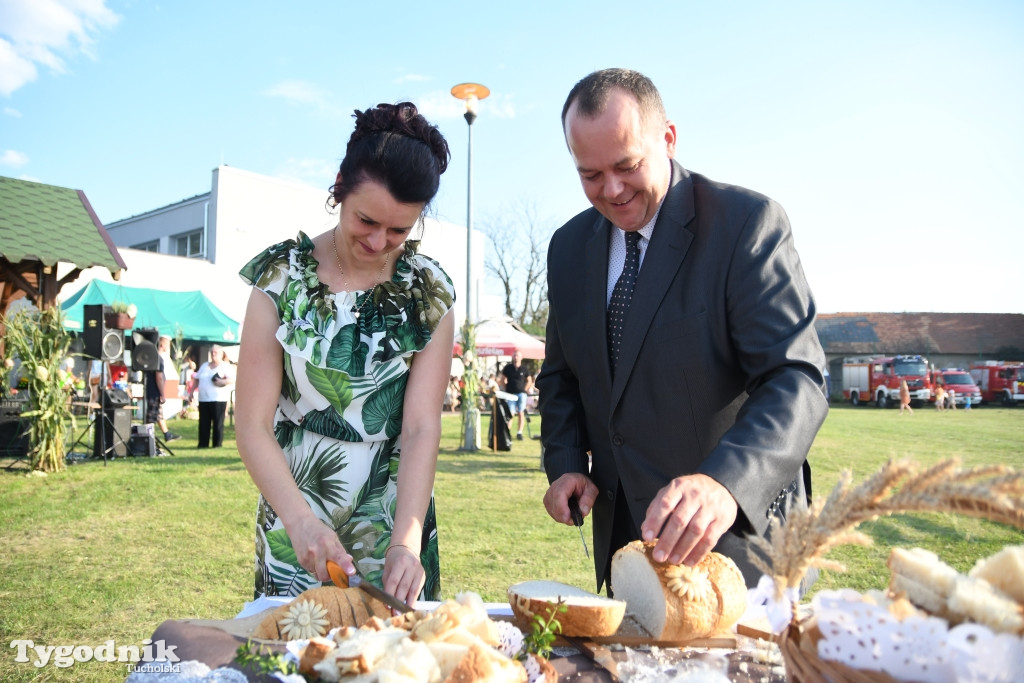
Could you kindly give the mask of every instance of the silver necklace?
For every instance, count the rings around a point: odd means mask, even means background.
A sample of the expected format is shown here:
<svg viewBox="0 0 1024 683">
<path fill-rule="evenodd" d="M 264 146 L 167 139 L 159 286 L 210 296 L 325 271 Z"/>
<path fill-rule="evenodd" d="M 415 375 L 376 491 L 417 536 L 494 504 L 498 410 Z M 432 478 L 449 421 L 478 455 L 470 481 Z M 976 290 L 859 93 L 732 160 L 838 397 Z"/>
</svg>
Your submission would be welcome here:
<svg viewBox="0 0 1024 683">
<path fill-rule="evenodd" d="M 354 304 L 351 310 L 357 320 L 359 319 L 367 303 L 372 300 L 373 296 L 378 285 L 380 284 L 389 262 L 390 252 L 388 252 L 374 284 L 366 294 L 362 304 L 357 307 Z M 336 241 L 336 233 L 337 227 L 332 232 L 332 243 L 335 257 L 343 283 L 343 288 L 349 292 L 349 287 L 345 273 L 341 263 Z"/>
</svg>

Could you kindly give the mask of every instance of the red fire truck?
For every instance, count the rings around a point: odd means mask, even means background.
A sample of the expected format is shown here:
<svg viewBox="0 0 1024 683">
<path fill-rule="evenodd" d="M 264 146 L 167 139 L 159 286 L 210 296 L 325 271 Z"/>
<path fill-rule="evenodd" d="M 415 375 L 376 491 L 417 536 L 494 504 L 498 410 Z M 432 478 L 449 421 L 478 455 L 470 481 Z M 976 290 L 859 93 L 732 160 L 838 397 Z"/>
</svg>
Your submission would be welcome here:
<svg viewBox="0 0 1024 683">
<path fill-rule="evenodd" d="M 980 390 L 983 401 L 992 403 L 999 402 L 1006 406 L 1013 406 L 1024 399 L 1024 362 L 986 361 L 974 364 L 970 367 L 970 373 Z"/>
<path fill-rule="evenodd" d="M 966 406 L 969 398 L 973 407 L 982 404 L 982 398 L 979 390 L 971 375 L 967 372 L 958 368 L 946 368 L 933 372 L 933 381 L 935 385 L 942 383 L 947 391 L 947 398 L 951 391 L 956 406 Z"/>
<path fill-rule="evenodd" d="M 911 356 L 904 355 L 889 357 L 857 357 L 844 359 L 843 368 L 843 395 L 854 405 L 874 401 L 879 408 L 899 404 L 899 388 L 901 380 L 906 380 L 909 388 L 912 402 L 916 405 L 931 400 L 933 387 L 928 370 L 928 360 L 919 355 Z"/>
</svg>

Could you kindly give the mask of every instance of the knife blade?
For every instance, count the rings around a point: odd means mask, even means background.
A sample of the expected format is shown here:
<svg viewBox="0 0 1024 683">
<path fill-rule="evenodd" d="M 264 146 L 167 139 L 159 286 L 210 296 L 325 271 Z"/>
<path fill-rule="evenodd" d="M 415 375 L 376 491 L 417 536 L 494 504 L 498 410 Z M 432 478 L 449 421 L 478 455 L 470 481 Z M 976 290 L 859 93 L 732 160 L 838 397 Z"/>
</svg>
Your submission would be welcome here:
<svg viewBox="0 0 1024 683">
<path fill-rule="evenodd" d="M 331 580 L 335 585 L 343 588 L 348 587 L 358 588 L 364 592 L 400 613 L 412 612 L 413 608 L 407 605 L 392 594 L 386 592 L 367 581 L 357 575 L 349 576 L 333 561 L 329 560 L 325 563 Z"/>
<path fill-rule="evenodd" d="M 621 681 L 616 660 L 611 655 L 608 649 L 594 643 L 578 637 L 559 635 L 595 664 L 605 669 L 608 673 L 613 681 Z"/>
<path fill-rule="evenodd" d="M 571 496 L 569 499 L 568 504 L 573 524 L 578 528 L 581 539 L 587 558 L 590 558 L 589 551 L 582 529 L 583 521 L 583 516 L 578 503 L 576 496 Z"/>
</svg>

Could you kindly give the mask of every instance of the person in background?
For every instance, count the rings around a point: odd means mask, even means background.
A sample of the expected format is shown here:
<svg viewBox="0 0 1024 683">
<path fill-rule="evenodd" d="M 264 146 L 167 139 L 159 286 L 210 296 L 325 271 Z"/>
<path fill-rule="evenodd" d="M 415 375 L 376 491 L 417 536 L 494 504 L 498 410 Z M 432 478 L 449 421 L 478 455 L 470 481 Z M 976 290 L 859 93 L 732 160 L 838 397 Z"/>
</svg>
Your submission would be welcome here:
<svg viewBox="0 0 1024 683">
<path fill-rule="evenodd" d="M 179 418 L 184 419 L 188 419 L 190 414 L 190 407 L 192 403 L 193 395 L 193 385 L 196 368 L 196 364 L 191 355 L 183 357 L 179 378 L 179 396 L 182 402 Z"/>
<path fill-rule="evenodd" d="M 100 400 L 100 395 L 103 373 L 103 361 L 95 359 L 89 361 L 88 372 L 88 384 L 90 391 L 90 404 L 98 404 Z M 90 405 L 90 412 L 92 409 L 92 405 Z"/>
<path fill-rule="evenodd" d="M 939 384 L 936 388 L 934 394 L 936 410 L 944 411 L 946 404 L 946 391 L 943 385 Z"/>
<path fill-rule="evenodd" d="M 505 365 L 501 373 L 501 382 L 503 390 L 507 393 L 515 395 L 516 399 L 507 401 L 510 412 L 517 417 L 517 429 L 516 440 L 523 440 L 523 430 L 527 400 L 527 391 L 532 388 L 532 378 L 522 365 L 522 353 L 516 349 L 512 357 L 512 361 Z"/>
<path fill-rule="evenodd" d="M 210 448 L 212 439 L 212 447 L 218 448 L 223 445 L 224 424 L 227 404 L 230 399 L 235 377 L 234 367 L 227 361 L 223 348 L 218 345 L 212 345 L 209 351 L 209 360 L 200 366 L 193 376 L 193 391 L 198 399 L 199 419 L 198 448 Z"/>
<path fill-rule="evenodd" d="M 176 384 L 179 380 L 180 374 L 171 354 L 171 337 L 162 335 L 158 338 L 158 353 L 163 362 L 166 389 L 168 394 L 172 388 L 176 388 Z M 165 398 L 178 398 L 176 390 L 172 395 L 165 395 Z"/>
<path fill-rule="evenodd" d="M 825 357 L 814 328 L 815 304 L 801 267 L 786 214 L 776 202 L 755 192 L 713 181 L 687 170 L 674 160 L 678 135 L 651 80 L 635 71 L 608 68 L 585 77 L 571 91 L 562 110 L 563 133 L 585 194 L 593 206 L 561 227 L 550 240 L 547 265 L 549 310 L 545 359 L 538 377 L 545 468 L 550 485 L 543 502 L 553 520 L 572 525 L 569 503 L 575 497 L 584 516 L 592 514 L 597 586 L 608 582 L 611 554 L 633 539 L 655 540 L 654 561 L 694 565 L 713 549 L 734 559 L 751 587 L 762 574 L 748 559 L 749 535 L 766 536 L 771 520 L 784 521 L 790 507 L 807 505 L 811 473 L 805 457 L 828 411 L 824 377 Z"/>
<path fill-rule="evenodd" d="M 900 415 L 903 415 L 904 410 L 909 411 L 910 415 L 914 413 L 910 405 L 911 399 L 909 388 L 906 380 L 901 380 L 899 389 L 900 407 Z"/>
<path fill-rule="evenodd" d="M 196 369 L 196 364 L 192 357 L 188 356 L 183 360 L 179 377 L 179 383 L 183 393 L 182 398 L 188 399 L 188 394 L 189 388 L 193 383 L 193 379 Z"/>
<path fill-rule="evenodd" d="M 328 560 L 405 601 L 440 599 L 440 562 L 432 491 L 441 432 L 441 408 L 450 373 L 454 333 L 454 286 L 437 261 L 417 252 L 418 243 L 408 240 L 437 191 L 450 156 L 444 136 L 407 102 L 355 112 L 355 123 L 328 204 L 340 207 L 337 226 L 311 239 L 304 234 L 269 248 L 246 265 L 239 274 L 253 287 L 246 312 L 240 358 L 236 413 L 239 454 L 261 493 L 256 519 L 255 595 L 294 595 L 328 580 Z"/>
<path fill-rule="evenodd" d="M 155 416 L 155 422 L 162 433 L 165 441 L 179 440 L 181 436 L 169 430 L 167 422 L 163 414 L 162 406 L 167 397 L 173 398 L 177 397 L 177 391 L 168 397 L 169 390 L 168 384 L 174 389 L 179 376 L 170 352 L 171 340 L 169 336 L 160 336 L 157 345 L 161 366 L 163 381 L 160 387 L 160 409 Z"/>
<path fill-rule="evenodd" d="M 145 388 L 146 410 L 144 423 L 157 425 L 163 435 L 165 441 L 173 441 L 182 437 L 170 431 L 163 415 L 163 406 L 165 402 L 164 387 L 166 380 L 164 356 L 161 352 L 158 356 L 158 365 L 156 370 L 144 372 L 145 378 Z"/>
</svg>

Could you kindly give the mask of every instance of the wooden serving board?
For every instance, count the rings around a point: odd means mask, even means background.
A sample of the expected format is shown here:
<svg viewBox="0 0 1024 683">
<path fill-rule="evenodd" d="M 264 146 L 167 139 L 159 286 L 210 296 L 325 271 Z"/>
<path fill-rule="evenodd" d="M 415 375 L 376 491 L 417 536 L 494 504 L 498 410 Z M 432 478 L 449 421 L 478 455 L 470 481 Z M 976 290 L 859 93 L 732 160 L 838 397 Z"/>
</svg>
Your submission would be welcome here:
<svg viewBox="0 0 1024 683">
<path fill-rule="evenodd" d="M 580 638 L 582 640 L 604 645 L 618 644 L 629 647 L 650 646 L 668 648 L 679 648 L 690 647 L 735 649 L 738 644 L 736 635 L 728 632 L 709 637 L 684 640 L 657 640 L 648 632 L 640 624 L 632 615 L 627 614 L 623 619 L 616 633 L 608 636 Z"/>
</svg>

